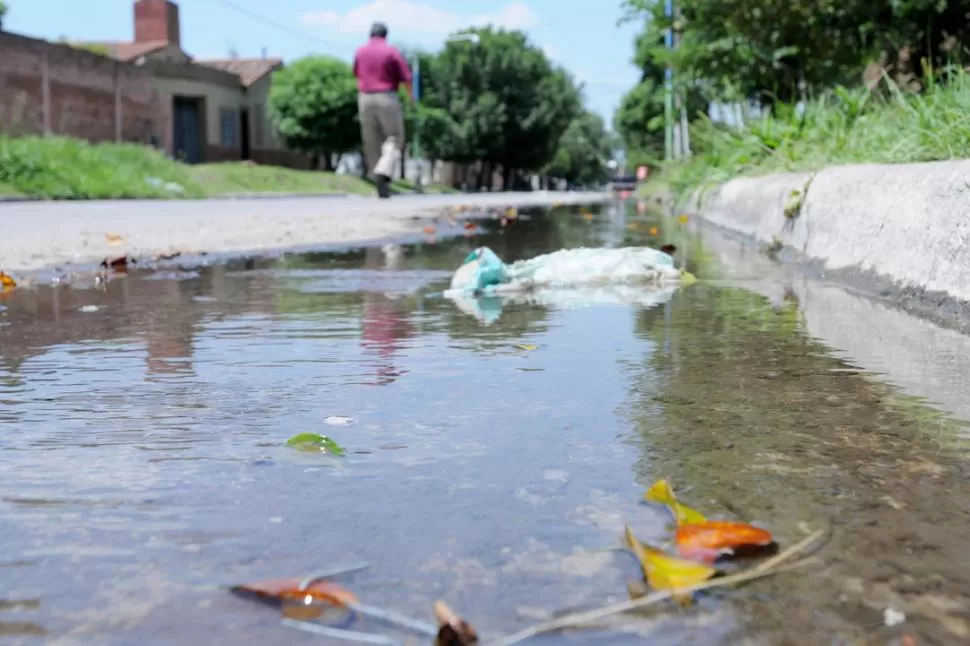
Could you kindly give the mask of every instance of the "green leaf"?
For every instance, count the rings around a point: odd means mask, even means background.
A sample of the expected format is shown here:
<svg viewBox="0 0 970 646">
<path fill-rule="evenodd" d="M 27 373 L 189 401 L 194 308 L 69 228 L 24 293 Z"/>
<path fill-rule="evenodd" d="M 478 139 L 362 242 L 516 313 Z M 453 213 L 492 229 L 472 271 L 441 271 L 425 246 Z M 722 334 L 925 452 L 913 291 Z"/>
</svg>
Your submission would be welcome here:
<svg viewBox="0 0 970 646">
<path fill-rule="evenodd" d="M 290 438 L 286 443 L 287 446 L 301 451 L 312 452 L 320 452 L 327 453 L 338 456 L 344 455 L 345 451 L 332 439 L 326 436 L 312 433 L 301 433 Z"/>
</svg>

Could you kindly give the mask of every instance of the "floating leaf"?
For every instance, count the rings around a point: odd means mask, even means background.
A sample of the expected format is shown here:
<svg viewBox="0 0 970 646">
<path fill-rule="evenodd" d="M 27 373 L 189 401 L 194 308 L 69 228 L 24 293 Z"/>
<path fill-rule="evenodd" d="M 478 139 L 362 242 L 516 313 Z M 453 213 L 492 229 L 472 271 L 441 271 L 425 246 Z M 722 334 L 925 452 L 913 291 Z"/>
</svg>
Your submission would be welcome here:
<svg viewBox="0 0 970 646">
<path fill-rule="evenodd" d="M 686 224 L 689 220 L 688 215 L 684 214 L 680 214 L 678 217 L 678 222 L 681 224 Z"/>
<path fill-rule="evenodd" d="M 127 256 L 123 256 L 112 259 L 106 259 L 101 263 L 101 267 L 106 269 L 109 268 L 117 272 L 126 272 L 130 263 L 134 264 L 136 262 L 134 259 Z"/>
<path fill-rule="evenodd" d="M 320 580 L 311 582 L 304 590 L 300 587 L 306 581 L 298 578 L 275 579 L 243 584 L 231 588 L 232 593 L 242 596 L 252 596 L 266 602 L 281 604 L 290 601 L 302 601 L 306 603 L 322 603 L 340 606 L 356 603 L 358 598 L 350 591 L 332 582 Z"/>
<path fill-rule="evenodd" d="M 10 276 L 4 272 L 0 271 L 0 288 L 5 289 L 14 289 L 17 285 L 16 281 Z"/>
<path fill-rule="evenodd" d="M 469 231 L 477 229 L 477 225 L 475 222 L 471 221 L 465 221 L 463 225 L 464 229 Z"/>
<path fill-rule="evenodd" d="M 646 492 L 645 497 L 646 501 L 667 506 L 674 516 L 677 525 L 704 523 L 707 519 L 704 515 L 697 511 L 680 503 L 676 498 L 672 489 L 666 480 L 659 480 Z"/>
<path fill-rule="evenodd" d="M 656 590 L 669 590 L 694 585 L 710 578 L 716 574 L 716 570 L 712 567 L 692 561 L 668 555 L 657 549 L 643 544 L 638 540 L 628 525 L 625 530 L 624 540 L 627 546 L 638 559 L 645 577 L 650 586 Z M 689 593 L 682 598 L 690 598 Z"/>
<path fill-rule="evenodd" d="M 125 242 L 125 238 L 122 235 L 114 233 L 105 233 L 105 238 L 108 244 L 112 246 L 117 246 L 122 244 Z"/>
<path fill-rule="evenodd" d="M 339 456 L 344 454 L 344 449 L 329 437 L 312 433 L 303 433 L 291 437 L 286 443 L 287 446 L 303 451 L 318 452 L 328 453 Z"/>
<path fill-rule="evenodd" d="M 657 228 L 652 226 L 649 230 L 649 234 L 652 236 L 656 236 L 659 232 Z"/>
<path fill-rule="evenodd" d="M 538 346 L 530 344 L 515 344 L 514 348 L 524 351 L 534 351 L 538 349 Z"/>
<path fill-rule="evenodd" d="M 679 525 L 676 534 L 676 543 L 679 553 L 686 558 L 711 564 L 721 556 L 733 554 L 740 549 L 763 547 L 773 544 L 773 538 L 770 532 L 750 524 L 726 521 L 706 521 L 698 523 Z"/>
<path fill-rule="evenodd" d="M 435 641 L 435 646 L 472 646 L 480 642 L 476 631 L 468 622 L 463 619 L 441 600 L 434 604 L 434 613 L 440 628 Z"/>
<path fill-rule="evenodd" d="M 437 231 L 436 227 L 432 226 L 433 225 L 428 225 L 423 228 L 423 232 L 428 235 L 433 235 Z"/>
</svg>

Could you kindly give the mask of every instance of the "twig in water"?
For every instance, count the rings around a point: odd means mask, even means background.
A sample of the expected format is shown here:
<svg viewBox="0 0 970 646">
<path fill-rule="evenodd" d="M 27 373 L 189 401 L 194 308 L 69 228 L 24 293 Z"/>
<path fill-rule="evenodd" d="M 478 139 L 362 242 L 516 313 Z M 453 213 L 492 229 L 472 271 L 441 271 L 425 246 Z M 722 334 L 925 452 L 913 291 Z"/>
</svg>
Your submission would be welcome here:
<svg viewBox="0 0 970 646">
<path fill-rule="evenodd" d="M 316 623 L 286 618 L 282 620 L 282 624 L 296 629 L 337 640 L 374 644 L 385 646 L 399 646 L 400 642 L 384 636 L 356 631 L 332 628 Z"/>
<path fill-rule="evenodd" d="M 543 633 L 588 623 L 614 615 L 649 606 L 671 598 L 679 594 L 741 583 L 791 570 L 817 562 L 815 558 L 811 557 L 785 565 L 781 564 L 812 546 L 825 532 L 818 531 L 793 546 L 749 570 L 682 588 L 660 591 L 641 598 L 609 605 L 598 609 L 566 616 L 538 624 L 492 643 L 488 646 L 511 646 L 532 637 Z"/>
</svg>

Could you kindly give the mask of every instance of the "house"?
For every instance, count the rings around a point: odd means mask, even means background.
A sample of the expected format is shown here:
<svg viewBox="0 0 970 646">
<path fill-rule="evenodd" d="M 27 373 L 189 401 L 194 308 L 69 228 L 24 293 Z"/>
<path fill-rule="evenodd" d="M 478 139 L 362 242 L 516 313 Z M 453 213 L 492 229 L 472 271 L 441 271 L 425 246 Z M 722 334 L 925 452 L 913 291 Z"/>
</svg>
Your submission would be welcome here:
<svg viewBox="0 0 970 646">
<path fill-rule="evenodd" d="M 270 119 L 267 107 L 272 74 L 284 66 L 280 58 L 197 60 L 182 49 L 179 6 L 170 0 L 136 0 L 133 5 L 134 25 L 134 40 L 129 42 L 85 42 L 76 45 L 149 70 L 153 78 L 153 85 L 169 117 L 162 138 L 165 147 L 173 156 L 189 163 L 241 160 L 252 160 L 258 163 L 304 168 L 310 168 L 311 157 L 286 149 Z"/>
</svg>

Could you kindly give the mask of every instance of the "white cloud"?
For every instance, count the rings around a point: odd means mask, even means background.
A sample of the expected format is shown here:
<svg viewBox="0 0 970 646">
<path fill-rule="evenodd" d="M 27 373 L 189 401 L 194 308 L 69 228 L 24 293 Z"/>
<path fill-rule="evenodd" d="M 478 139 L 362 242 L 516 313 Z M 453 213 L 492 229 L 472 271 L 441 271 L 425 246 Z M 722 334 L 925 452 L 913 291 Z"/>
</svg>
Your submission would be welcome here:
<svg viewBox="0 0 970 646">
<path fill-rule="evenodd" d="M 345 12 L 327 10 L 309 13 L 302 16 L 301 21 L 304 25 L 323 28 L 336 33 L 351 34 L 357 37 L 366 36 L 372 23 L 379 20 L 387 25 L 392 39 L 398 38 L 403 40 L 438 41 L 455 32 L 468 27 L 491 25 L 502 28 L 524 30 L 538 26 L 539 18 L 527 4 L 520 2 L 511 2 L 488 14 L 466 15 L 438 8 L 430 3 L 417 0 L 373 0 Z"/>
</svg>

